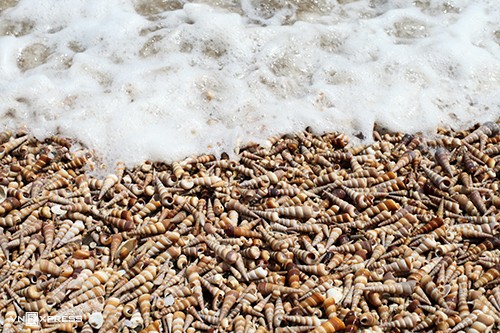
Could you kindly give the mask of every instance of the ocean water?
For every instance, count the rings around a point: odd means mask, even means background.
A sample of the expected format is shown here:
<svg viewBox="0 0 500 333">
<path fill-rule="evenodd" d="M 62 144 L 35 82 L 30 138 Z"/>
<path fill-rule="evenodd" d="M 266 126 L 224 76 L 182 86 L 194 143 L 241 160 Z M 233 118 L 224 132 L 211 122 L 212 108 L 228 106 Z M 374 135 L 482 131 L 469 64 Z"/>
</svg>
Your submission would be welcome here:
<svg viewBox="0 0 500 333">
<path fill-rule="evenodd" d="M 438 125 L 458 129 L 500 117 L 500 6 L 497 0 L 230 0 L 42 0 L 0 0 L 0 129 L 27 128 L 40 139 L 55 134 L 74 138 L 92 150 L 110 165 L 120 159 L 130 165 L 147 159 L 170 161 L 205 152 L 233 154 L 238 146 L 250 142 L 265 144 L 268 136 L 299 131 L 310 125 L 316 132 L 339 131 L 369 140 L 374 123 L 395 131 L 433 133 Z"/>
</svg>

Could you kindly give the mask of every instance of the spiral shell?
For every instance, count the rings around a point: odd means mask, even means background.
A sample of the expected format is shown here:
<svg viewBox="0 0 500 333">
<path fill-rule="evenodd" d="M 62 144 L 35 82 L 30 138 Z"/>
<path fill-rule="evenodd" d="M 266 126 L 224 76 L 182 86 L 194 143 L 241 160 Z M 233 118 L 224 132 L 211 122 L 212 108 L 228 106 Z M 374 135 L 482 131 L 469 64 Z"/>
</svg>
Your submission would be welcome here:
<svg viewBox="0 0 500 333">
<path fill-rule="evenodd" d="M 149 265 L 145 270 L 122 286 L 114 292 L 114 295 L 120 295 L 124 292 L 132 288 L 135 288 L 143 284 L 147 281 L 152 281 L 156 275 L 157 269 L 158 268 L 154 265 Z"/>
<path fill-rule="evenodd" d="M 415 327 L 421 319 L 420 318 L 417 313 L 413 313 L 406 316 L 396 320 L 386 323 L 381 324 L 381 327 L 386 328 L 396 328 L 411 329 Z"/>
</svg>

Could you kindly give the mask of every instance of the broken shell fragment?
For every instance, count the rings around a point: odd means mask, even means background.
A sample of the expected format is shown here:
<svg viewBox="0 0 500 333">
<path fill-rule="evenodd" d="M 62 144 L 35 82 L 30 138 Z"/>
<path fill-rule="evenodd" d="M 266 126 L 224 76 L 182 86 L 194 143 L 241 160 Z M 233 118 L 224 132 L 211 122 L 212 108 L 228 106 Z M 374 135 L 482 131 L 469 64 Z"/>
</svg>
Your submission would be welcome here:
<svg viewBox="0 0 500 333">
<path fill-rule="evenodd" d="M 101 312 L 94 312 L 92 313 L 91 313 L 88 319 L 88 323 L 95 329 L 100 329 L 104 322 L 104 318 Z"/>
</svg>

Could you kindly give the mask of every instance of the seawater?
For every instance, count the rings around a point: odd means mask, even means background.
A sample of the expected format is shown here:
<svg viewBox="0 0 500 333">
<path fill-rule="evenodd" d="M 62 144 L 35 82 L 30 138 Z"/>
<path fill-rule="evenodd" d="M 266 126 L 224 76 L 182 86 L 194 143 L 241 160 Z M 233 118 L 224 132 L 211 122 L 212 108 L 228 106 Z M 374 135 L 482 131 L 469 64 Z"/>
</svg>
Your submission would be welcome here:
<svg viewBox="0 0 500 333">
<path fill-rule="evenodd" d="M 205 152 L 233 154 L 238 146 L 250 142 L 265 144 L 268 136 L 300 131 L 309 126 L 317 132 L 340 131 L 370 140 L 374 122 L 390 130 L 431 134 L 439 125 L 458 129 L 500 117 L 500 6 L 497 0 L 303 0 L 202 0 L 198 1 L 164 0 L 2 0 L 0 4 L 0 128 L 5 129 L 26 128 L 40 139 L 54 134 L 75 138 L 111 163 L 121 160 L 130 165 L 147 159 L 170 161 Z"/>
</svg>

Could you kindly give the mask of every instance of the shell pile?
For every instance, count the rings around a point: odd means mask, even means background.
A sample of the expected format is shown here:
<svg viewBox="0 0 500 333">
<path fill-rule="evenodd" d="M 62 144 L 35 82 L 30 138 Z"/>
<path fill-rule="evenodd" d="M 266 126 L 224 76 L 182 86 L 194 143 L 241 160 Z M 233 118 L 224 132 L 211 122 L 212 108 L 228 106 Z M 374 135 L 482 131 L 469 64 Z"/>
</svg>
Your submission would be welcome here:
<svg viewBox="0 0 500 333">
<path fill-rule="evenodd" d="M 314 134 L 309 131 L 269 139 L 270 149 L 251 144 L 241 149 L 238 161 L 208 155 L 188 158 L 172 164 L 145 162 L 131 170 L 118 163 L 116 171 L 102 180 L 89 176 L 93 158 L 85 149 L 76 149 L 69 139 L 54 136 L 41 142 L 25 133 L 0 133 L 0 289 L 0 324 L 4 332 L 316 332 L 486 332 L 500 329 L 500 282 L 499 189 L 500 125 L 490 122 L 460 133 L 439 128 L 436 138 L 374 130 L 374 144 L 353 147 L 342 133 Z M 41 322 L 27 324 L 19 319 L 29 312 L 37 312 Z M 46 318 L 75 318 L 82 318 L 77 322 L 49 322 Z"/>
</svg>

